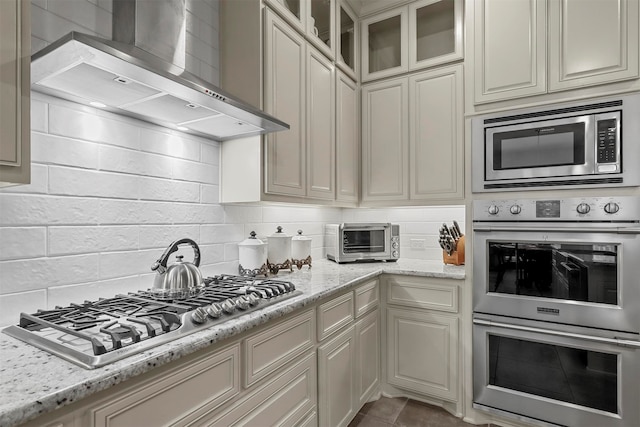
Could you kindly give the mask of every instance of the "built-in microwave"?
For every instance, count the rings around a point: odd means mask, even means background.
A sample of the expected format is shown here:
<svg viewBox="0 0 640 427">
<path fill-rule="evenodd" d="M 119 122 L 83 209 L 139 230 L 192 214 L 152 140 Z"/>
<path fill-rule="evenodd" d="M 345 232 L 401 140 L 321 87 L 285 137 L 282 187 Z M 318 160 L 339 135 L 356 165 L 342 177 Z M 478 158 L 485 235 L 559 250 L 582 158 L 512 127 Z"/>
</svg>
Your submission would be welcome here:
<svg viewBox="0 0 640 427">
<path fill-rule="evenodd" d="M 327 258 L 339 263 L 363 261 L 398 261 L 400 252 L 399 225 L 388 223 L 344 223 L 340 224 L 325 224 L 325 242 Z"/>
<path fill-rule="evenodd" d="M 538 189 L 569 186 L 576 188 L 611 186 L 639 186 L 640 181 L 640 93 L 612 98 L 593 100 L 581 103 L 566 104 L 498 113 L 472 118 L 472 188 L 474 192 L 515 190 L 525 188 Z"/>
</svg>

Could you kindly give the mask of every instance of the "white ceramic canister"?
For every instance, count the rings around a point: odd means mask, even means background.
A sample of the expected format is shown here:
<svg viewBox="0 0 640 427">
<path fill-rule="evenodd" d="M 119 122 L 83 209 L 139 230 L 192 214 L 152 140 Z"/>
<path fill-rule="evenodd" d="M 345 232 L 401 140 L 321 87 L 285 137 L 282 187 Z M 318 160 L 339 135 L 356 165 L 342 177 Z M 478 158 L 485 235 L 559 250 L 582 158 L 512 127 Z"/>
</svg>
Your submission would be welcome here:
<svg viewBox="0 0 640 427">
<path fill-rule="evenodd" d="M 239 271 L 242 276 L 254 276 L 260 274 L 266 274 L 267 270 L 267 244 L 257 238 L 255 231 L 251 231 L 250 237 L 238 244 L 239 252 Z"/>
<path fill-rule="evenodd" d="M 268 262 L 270 266 L 272 265 L 281 266 L 278 268 L 290 268 L 291 248 L 292 237 L 283 232 L 281 226 L 278 226 L 276 232 L 268 237 Z"/>
<path fill-rule="evenodd" d="M 311 247 L 312 237 L 304 236 L 302 230 L 297 231 L 298 234 L 292 238 L 292 246 L 291 253 L 292 263 L 300 269 L 304 264 L 311 266 Z"/>
</svg>

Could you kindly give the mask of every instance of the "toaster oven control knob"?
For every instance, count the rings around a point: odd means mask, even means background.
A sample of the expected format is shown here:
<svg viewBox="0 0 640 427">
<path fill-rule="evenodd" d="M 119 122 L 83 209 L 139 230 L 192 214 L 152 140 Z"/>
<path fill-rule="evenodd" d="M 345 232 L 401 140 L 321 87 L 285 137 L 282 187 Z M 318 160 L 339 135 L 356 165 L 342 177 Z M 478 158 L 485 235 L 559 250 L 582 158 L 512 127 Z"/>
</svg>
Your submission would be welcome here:
<svg viewBox="0 0 640 427">
<path fill-rule="evenodd" d="M 576 210 L 579 214 L 586 214 L 590 212 L 590 208 L 589 204 L 583 202 L 577 205 Z"/>
<path fill-rule="evenodd" d="M 398 247 L 398 242 L 393 242 L 392 244 L 392 248 L 395 249 L 399 248 Z"/>
<path fill-rule="evenodd" d="M 496 205 L 492 205 L 494 204 L 490 205 L 488 209 L 488 213 L 491 215 L 497 215 L 499 212 L 499 207 Z"/>
<path fill-rule="evenodd" d="M 519 205 L 512 205 L 510 208 L 510 213 L 514 215 L 517 215 L 521 213 L 521 206 Z"/>
<path fill-rule="evenodd" d="M 614 214 L 618 212 L 619 210 L 619 206 L 617 203 L 613 202 L 608 202 L 604 207 L 604 211 L 608 214 Z"/>
<path fill-rule="evenodd" d="M 394 250 L 392 253 L 392 255 L 394 258 L 398 258 L 399 254 L 397 253 L 399 252 Z"/>
</svg>

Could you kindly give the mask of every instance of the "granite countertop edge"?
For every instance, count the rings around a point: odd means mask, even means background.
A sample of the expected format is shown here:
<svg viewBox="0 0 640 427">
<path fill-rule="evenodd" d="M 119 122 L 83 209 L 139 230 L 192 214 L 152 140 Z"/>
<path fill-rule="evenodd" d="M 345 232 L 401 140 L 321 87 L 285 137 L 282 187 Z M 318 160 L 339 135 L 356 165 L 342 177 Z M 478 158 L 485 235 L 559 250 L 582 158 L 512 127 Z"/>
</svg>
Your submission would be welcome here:
<svg viewBox="0 0 640 427">
<path fill-rule="evenodd" d="M 0 403 L 0 427 L 8 427 L 20 424 L 89 396 L 119 383 L 251 329 L 384 274 L 392 274 L 464 280 L 465 276 L 464 266 L 448 266 L 434 261 L 401 260 L 396 263 L 376 263 L 339 265 L 326 260 L 314 262 L 313 268 L 280 275 L 275 278 L 291 281 L 302 294 L 175 340 L 100 368 L 87 370 L 4 334 L 0 334 L 0 394 L 4 397 Z"/>
</svg>

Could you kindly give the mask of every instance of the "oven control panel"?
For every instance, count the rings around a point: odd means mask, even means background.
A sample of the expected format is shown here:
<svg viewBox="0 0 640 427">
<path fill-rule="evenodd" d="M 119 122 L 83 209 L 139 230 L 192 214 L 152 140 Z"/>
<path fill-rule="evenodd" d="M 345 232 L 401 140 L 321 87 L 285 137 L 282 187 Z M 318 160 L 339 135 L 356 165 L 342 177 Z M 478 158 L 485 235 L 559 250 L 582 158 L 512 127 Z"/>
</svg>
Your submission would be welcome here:
<svg viewBox="0 0 640 427">
<path fill-rule="evenodd" d="M 628 196 L 619 196 L 617 197 L 589 197 L 571 198 L 519 199 L 491 200 L 474 200 L 473 205 L 473 221 L 581 221 L 638 222 L 640 218 L 640 197 Z"/>
</svg>

